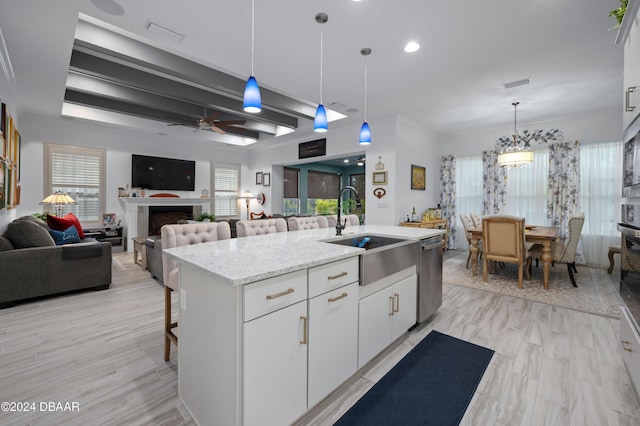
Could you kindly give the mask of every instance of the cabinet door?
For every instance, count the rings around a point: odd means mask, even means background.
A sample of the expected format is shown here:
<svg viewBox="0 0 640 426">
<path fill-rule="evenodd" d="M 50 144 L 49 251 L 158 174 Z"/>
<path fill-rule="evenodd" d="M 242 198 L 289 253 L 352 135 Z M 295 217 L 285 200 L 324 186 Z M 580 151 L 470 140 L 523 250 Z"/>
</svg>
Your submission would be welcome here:
<svg viewBox="0 0 640 426">
<path fill-rule="evenodd" d="M 640 43 L 640 10 L 632 24 L 624 48 L 624 63 L 623 82 L 624 96 L 623 129 L 626 129 L 633 120 L 640 112 L 640 50 L 637 48 Z M 626 106 L 635 107 L 628 111 Z M 635 88 L 630 91 L 629 88 Z"/>
<path fill-rule="evenodd" d="M 360 300 L 359 305 L 359 324 L 358 347 L 358 367 L 360 368 L 391 343 L 393 304 L 392 288 L 388 287 L 370 295 Z"/>
<path fill-rule="evenodd" d="M 394 300 L 394 309 L 392 333 L 391 340 L 393 341 L 408 330 L 411 326 L 415 325 L 417 317 L 417 285 L 416 276 L 415 274 L 394 284 L 392 288 L 393 292 L 392 296 Z"/>
<path fill-rule="evenodd" d="M 626 308 L 622 308 L 622 312 L 623 314 L 620 320 L 620 337 L 621 341 L 623 358 L 633 384 L 637 394 L 640 390 L 640 337 L 638 334 L 638 330 L 635 322 Z"/>
<path fill-rule="evenodd" d="M 358 282 L 321 295 L 309 300 L 309 321 L 308 370 L 308 406 L 312 407 L 325 397 L 353 374 L 357 370 L 358 320 Z"/>
<path fill-rule="evenodd" d="M 244 324 L 244 340 L 243 411 L 244 425 L 280 425 L 289 424 L 307 410 L 307 346 L 305 342 L 307 321 L 307 304 L 306 300 L 255 319 Z M 236 374 L 233 370 L 227 374 Z"/>
</svg>

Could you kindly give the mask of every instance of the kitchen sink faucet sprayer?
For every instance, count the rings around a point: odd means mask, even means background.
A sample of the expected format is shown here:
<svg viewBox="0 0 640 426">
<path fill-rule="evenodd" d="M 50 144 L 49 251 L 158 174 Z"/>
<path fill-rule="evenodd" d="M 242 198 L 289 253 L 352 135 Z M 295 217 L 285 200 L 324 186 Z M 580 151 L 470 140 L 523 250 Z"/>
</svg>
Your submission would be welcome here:
<svg viewBox="0 0 640 426">
<path fill-rule="evenodd" d="M 353 191 L 356 197 L 356 208 L 360 208 L 361 204 L 358 192 L 353 186 L 346 186 L 342 188 L 338 197 L 337 214 L 336 235 L 340 237 L 342 231 L 346 226 L 347 219 L 345 217 L 345 222 L 343 225 L 341 222 L 341 202 L 343 193 L 349 190 Z"/>
</svg>

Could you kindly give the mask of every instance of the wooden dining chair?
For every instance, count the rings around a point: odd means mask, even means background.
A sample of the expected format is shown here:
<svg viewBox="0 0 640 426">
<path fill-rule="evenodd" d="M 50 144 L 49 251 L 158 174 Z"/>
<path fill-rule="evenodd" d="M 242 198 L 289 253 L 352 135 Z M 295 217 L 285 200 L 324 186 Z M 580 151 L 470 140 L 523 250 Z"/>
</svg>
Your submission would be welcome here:
<svg viewBox="0 0 640 426">
<path fill-rule="evenodd" d="M 488 270 L 491 262 L 502 262 L 516 264 L 518 265 L 518 287 L 522 289 L 523 283 L 523 275 L 526 274 L 526 278 L 530 280 L 530 276 L 525 266 L 528 257 L 528 253 L 525 246 L 525 218 L 507 215 L 493 215 L 491 216 L 484 216 L 482 221 L 483 235 L 483 249 L 484 253 L 483 264 L 483 281 L 487 282 Z"/>
<path fill-rule="evenodd" d="M 469 251 L 466 262 L 466 269 L 470 268 L 469 267 L 469 263 L 471 258 L 471 234 L 468 230 L 476 227 L 473 222 L 470 216 L 465 214 L 461 214 L 460 217 L 461 221 L 468 243 L 469 247 Z M 482 255 L 482 240 L 479 240 L 477 246 L 478 244 L 479 253 L 478 251 L 479 259 Z"/>
<path fill-rule="evenodd" d="M 567 264 L 568 271 L 571 282 L 574 287 L 578 287 L 573 272 L 577 273 L 577 269 L 575 265 L 575 258 L 578 244 L 585 219 L 584 212 L 573 214 L 569 219 L 568 224 L 568 232 L 566 238 L 563 240 L 551 242 L 551 248 L 552 264 L 559 263 L 563 263 Z M 542 256 L 542 244 L 534 244 L 529 250 L 530 255 L 527 261 L 527 270 L 531 275 L 531 265 L 532 259 L 539 260 Z"/>
</svg>

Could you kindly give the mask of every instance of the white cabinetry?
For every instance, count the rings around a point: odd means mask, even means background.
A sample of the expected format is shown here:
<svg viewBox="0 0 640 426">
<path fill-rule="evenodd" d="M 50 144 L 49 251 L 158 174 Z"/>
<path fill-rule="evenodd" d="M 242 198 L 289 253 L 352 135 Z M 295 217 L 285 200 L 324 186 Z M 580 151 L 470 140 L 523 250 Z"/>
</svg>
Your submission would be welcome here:
<svg viewBox="0 0 640 426">
<path fill-rule="evenodd" d="M 624 101 L 623 124 L 623 129 L 626 129 L 630 124 L 640 113 L 640 10 L 636 9 L 635 17 L 633 14 L 633 10 L 629 5 L 628 10 L 629 16 L 625 16 L 625 25 L 630 25 L 629 32 L 624 45 L 624 70 L 623 74 L 624 88 Z M 635 2 L 640 2 L 640 0 L 635 0 Z"/>
<path fill-rule="evenodd" d="M 631 315 L 626 307 L 622 307 L 622 316 L 620 320 L 620 336 L 623 359 L 628 371 L 635 390 L 637 395 L 639 395 L 640 387 L 640 336 L 638 333 L 639 328 L 636 322 Z"/>
<path fill-rule="evenodd" d="M 245 286 L 244 291 L 245 320 L 243 345 L 244 365 L 243 383 L 244 425 L 263 425 L 268 418 L 268 424 L 287 424 L 305 412 L 307 408 L 306 394 L 307 390 L 306 374 L 307 370 L 307 283 L 305 270 Z"/>
<path fill-rule="evenodd" d="M 360 368 L 416 323 L 417 291 L 417 276 L 414 274 L 407 277 L 360 300 L 359 305 L 358 360 L 358 366 Z"/>
</svg>

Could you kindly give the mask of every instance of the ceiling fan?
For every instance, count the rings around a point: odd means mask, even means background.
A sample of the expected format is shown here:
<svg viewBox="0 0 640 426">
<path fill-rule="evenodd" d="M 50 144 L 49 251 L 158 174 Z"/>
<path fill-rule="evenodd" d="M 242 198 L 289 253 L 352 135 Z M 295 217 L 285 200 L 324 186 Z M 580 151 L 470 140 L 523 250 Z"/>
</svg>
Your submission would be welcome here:
<svg viewBox="0 0 640 426">
<path fill-rule="evenodd" d="M 216 118 L 220 116 L 220 111 L 215 111 L 208 115 L 206 115 L 206 108 L 205 110 L 205 116 L 196 119 L 194 124 L 198 126 L 195 131 L 209 129 L 214 131 L 219 134 L 224 135 L 226 131 L 231 129 L 238 130 L 243 130 L 235 126 L 247 123 L 246 120 L 219 120 Z M 183 123 L 170 123 L 169 126 L 182 125 L 186 125 Z"/>
</svg>

